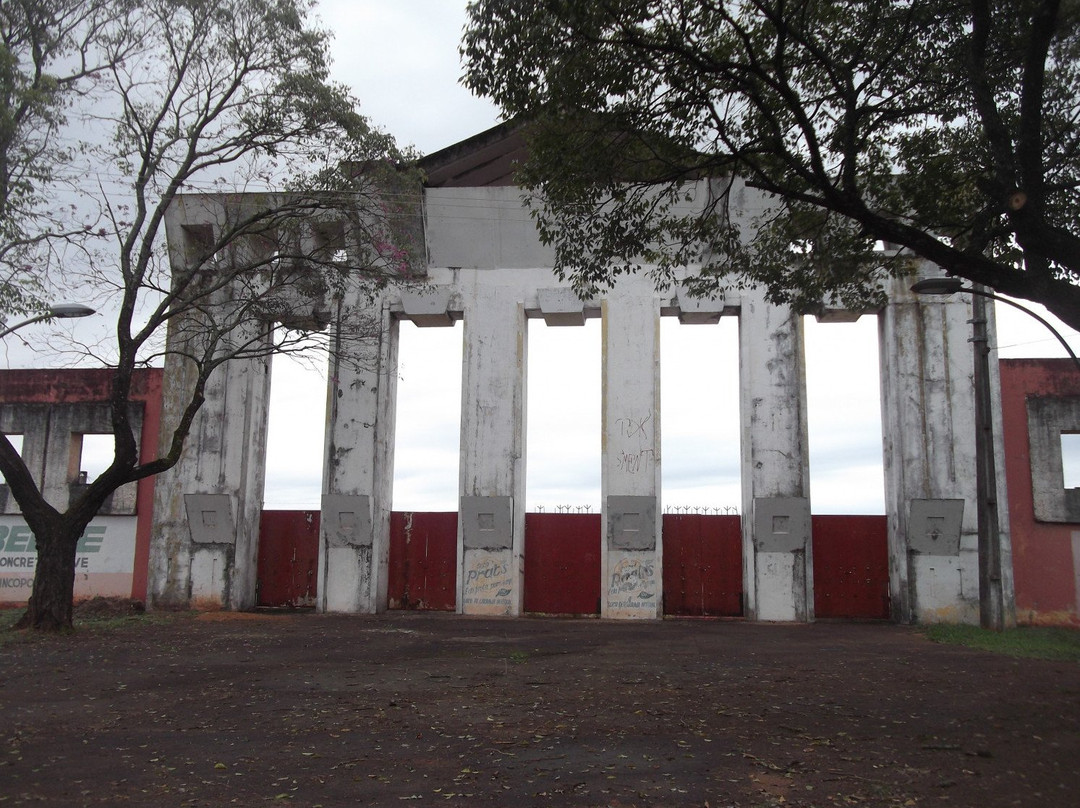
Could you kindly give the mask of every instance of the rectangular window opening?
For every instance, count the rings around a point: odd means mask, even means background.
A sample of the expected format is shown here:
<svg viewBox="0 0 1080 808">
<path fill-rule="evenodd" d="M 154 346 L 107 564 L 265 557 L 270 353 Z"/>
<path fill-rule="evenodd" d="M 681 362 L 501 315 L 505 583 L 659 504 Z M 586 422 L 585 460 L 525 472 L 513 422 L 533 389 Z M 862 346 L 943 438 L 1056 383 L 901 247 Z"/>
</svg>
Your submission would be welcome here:
<svg viewBox="0 0 1080 808">
<path fill-rule="evenodd" d="M 24 436 L 21 434 L 7 434 L 6 437 L 12 445 L 21 458 L 23 455 L 23 442 Z M 6 479 L 0 476 L 0 479 L 4 484 L 8 483 Z"/>
<path fill-rule="evenodd" d="M 1063 481 L 1063 488 L 1068 489 L 1080 488 L 1080 433 L 1061 433 L 1061 446 Z"/>
<path fill-rule="evenodd" d="M 83 483 L 93 483 L 111 464 L 114 457 L 114 436 L 109 433 L 102 434 L 81 434 L 81 450 L 78 465 L 77 481 Z"/>
</svg>

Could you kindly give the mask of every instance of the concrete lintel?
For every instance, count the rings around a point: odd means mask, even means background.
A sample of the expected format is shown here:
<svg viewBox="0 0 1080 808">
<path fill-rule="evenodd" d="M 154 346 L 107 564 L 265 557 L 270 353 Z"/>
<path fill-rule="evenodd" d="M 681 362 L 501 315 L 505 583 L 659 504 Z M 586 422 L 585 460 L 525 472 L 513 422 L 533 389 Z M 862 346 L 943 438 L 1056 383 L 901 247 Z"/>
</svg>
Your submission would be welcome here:
<svg viewBox="0 0 1080 808">
<path fill-rule="evenodd" d="M 702 297 L 692 296 L 685 288 L 677 288 L 675 296 L 675 307 L 680 324 L 686 325 L 697 324 L 716 324 L 730 309 L 723 293 L 714 296 Z"/>
<path fill-rule="evenodd" d="M 585 309 L 598 309 L 592 301 L 586 301 L 579 297 L 573 289 L 568 287 L 537 289 L 537 303 L 540 314 L 548 326 L 582 326 L 589 315 Z"/>
<path fill-rule="evenodd" d="M 453 326 L 455 319 L 451 311 L 451 298 L 452 292 L 449 287 L 430 287 L 402 289 L 400 295 L 403 317 L 410 320 L 419 327 L 444 327 Z"/>
</svg>

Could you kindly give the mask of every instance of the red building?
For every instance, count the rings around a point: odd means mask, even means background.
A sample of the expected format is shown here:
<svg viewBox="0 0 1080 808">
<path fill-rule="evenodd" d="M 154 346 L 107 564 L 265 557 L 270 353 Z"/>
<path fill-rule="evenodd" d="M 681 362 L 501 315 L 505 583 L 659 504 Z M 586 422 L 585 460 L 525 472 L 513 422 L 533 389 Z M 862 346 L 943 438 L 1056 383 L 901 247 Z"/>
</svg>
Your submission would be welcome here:
<svg viewBox="0 0 1080 808">
<path fill-rule="evenodd" d="M 1017 618 L 1019 623 L 1080 625 L 1080 488 L 1066 488 L 1062 436 L 1080 433 L 1080 373 L 1070 359 L 1001 359 L 1000 364 L 1003 427 Z"/>
</svg>

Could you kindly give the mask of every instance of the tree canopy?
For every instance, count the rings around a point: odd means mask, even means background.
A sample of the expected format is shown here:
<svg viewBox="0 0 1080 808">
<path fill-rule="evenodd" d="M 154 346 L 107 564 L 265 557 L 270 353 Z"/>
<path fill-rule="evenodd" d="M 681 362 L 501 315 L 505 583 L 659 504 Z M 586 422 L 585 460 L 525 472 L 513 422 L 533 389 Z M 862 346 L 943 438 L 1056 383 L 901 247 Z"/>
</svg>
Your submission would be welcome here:
<svg viewBox="0 0 1080 808">
<path fill-rule="evenodd" d="M 0 101 L 0 177 L 9 183 L 0 203 L 0 256 L 20 255 L 12 294 L 0 295 L 0 314 L 69 290 L 116 318 L 107 336 L 70 345 L 84 362 L 90 356 L 114 369 L 110 408 L 115 451 L 112 462 L 100 476 L 66 502 L 50 502 L 6 435 L 0 434 L 0 470 L 36 539 L 39 562 L 25 624 L 46 629 L 70 625 L 76 542 L 108 496 L 119 487 L 161 472 L 177 463 L 212 374 L 226 362 L 301 348 L 325 325 L 347 291 L 359 300 L 389 280 L 411 275 L 414 257 L 407 233 L 413 219 L 404 153 L 359 113 L 356 99 L 329 79 L 328 33 L 313 23 L 308 0 L 14 0 L 0 12 Z M 134 369 L 158 361 L 166 349 L 183 359 L 186 398 L 151 460 L 141 456 L 129 414 Z M 165 234 L 166 223 L 176 210 L 198 212 L 190 222 L 177 218 L 184 233 Z M 355 361 L 363 361 L 362 347 L 352 342 Z"/>
<path fill-rule="evenodd" d="M 1066 323 L 1080 329 L 1080 3 L 1075 0 L 594 0 L 477 0 L 471 3 L 463 47 L 468 87 L 497 101 L 507 116 L 519 118 L 530 134 L 531 153 L 519 176 L 530 194 L 543 239 L 555 246 L 559 268 L 584 289 L 593 289 L 643 261 L 664 281 L 681 265 L 702 265 L 699 290 L 742 281 L 764 285 L 771 299 L 809 311 L 831 294 L 854 306 L 875 300 L 883 274 L 910 272 L 912 254 L 936 263 L 950 274 L 1044 305 Z M 742 182 L 776 197 L 749 226 L 732 215 L 732 191 Z M 709 199 L 694 210 L 685 205 L 692 181 L 711 180 Z"/>
</svg>

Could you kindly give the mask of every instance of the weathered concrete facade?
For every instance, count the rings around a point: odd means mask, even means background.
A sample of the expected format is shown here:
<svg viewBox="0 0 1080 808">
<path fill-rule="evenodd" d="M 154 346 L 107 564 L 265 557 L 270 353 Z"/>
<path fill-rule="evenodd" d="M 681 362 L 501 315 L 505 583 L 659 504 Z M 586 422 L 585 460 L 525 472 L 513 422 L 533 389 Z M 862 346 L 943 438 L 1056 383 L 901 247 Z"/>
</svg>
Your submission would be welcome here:
<svg viewBox="0 0 1080 808">
<path fill-rule="evenodd" d="M 61 370 L 0 370 L 0 429 L 9 436 L 21 436 L 20 453 L 47 502 L 63 511 L 88 483 L 84 473 L 84 442 L 87 435 L 111 436 L 112 426 L 109 404 L 113 374 L 109 369 L 69 369 Z M 149 478 L 120 487 L 106 502 L 80 542 L 76 564 L 75 598 L 99 595 L 146 599 L 147 565 L 153 516 L 154 478 Z M 23 602 L 29 597 L 35 551 L 32 537 L 6 484 L 0 484 L 0 602 Z M 139 447 L 141 463 L 153 458 L 160 427 L 162 374 L 161 369 L 139 369 L 134 374 L 129 404 L 130 421 Z"/>
<path fill-rule="evenodd" d="M 386 567 L 393 458 L 395 376 L 399 328 L 448 325 L 464 319 L 457 579 L 459 612 L 517 616 L 523 605 L 526 388 L 528 372 L 527 318 L 543 318 L 549 325 L 572 326 L 597 315 L 603 319 L 602 512 L 601 615 L 614 618 L 657 618 L 663 614 L 662 567 L 659 336 L 660 316 L 707 324 L 727 315 L 739 317 L 745 614 L 753 620 L 813 620 L 814 581 L 802 321 L 793 311 L 768 303 L 758 291 L 729 291 L 721 300 L 691 300 L 677 288 L 657 290 L 646 275 L 622 277 L 597 300 L 581 300 L 552 274 L 552 254 L 541 244 L 507 172 L 516 145 L 491 138 L 429 157 L 423 209 L 429 274 L 425 288 L 388 289 L 372 309 L 383 324 L 365 371 L 332 370 L 330 378 L 318 603 L 325 611 L 372 612 L 386 608 Z M 973 388 L 967 300 L 918 301 L 898 281 L 879 315 L 893 614 L 898 621 L 974 620 L 977 613 Z M 206 405 L 207 419 L 159 498 L 159 536 L 151 575 L 159 602 L 210 601 L 233 609 L 251 605 L 251 574 L 261 477 L 257 453 L 265 427 L 266 367 L 254 363 L 226 369 Z M 213 508 L 213 500 L 192 497 L 227 496 L 235 544 L 196 538 L 199 507 Z M 347 331 L 358 300 L 346 301 L 334 327 Z M 766 202 L 741 189 L 744 210 L 761 210 Z M 1003 528 L 998 540 L 1008 560 L 1008 534 Z M 851 320 L 864 313 L 831 311 L 830 315 Z"/>
</svg>

